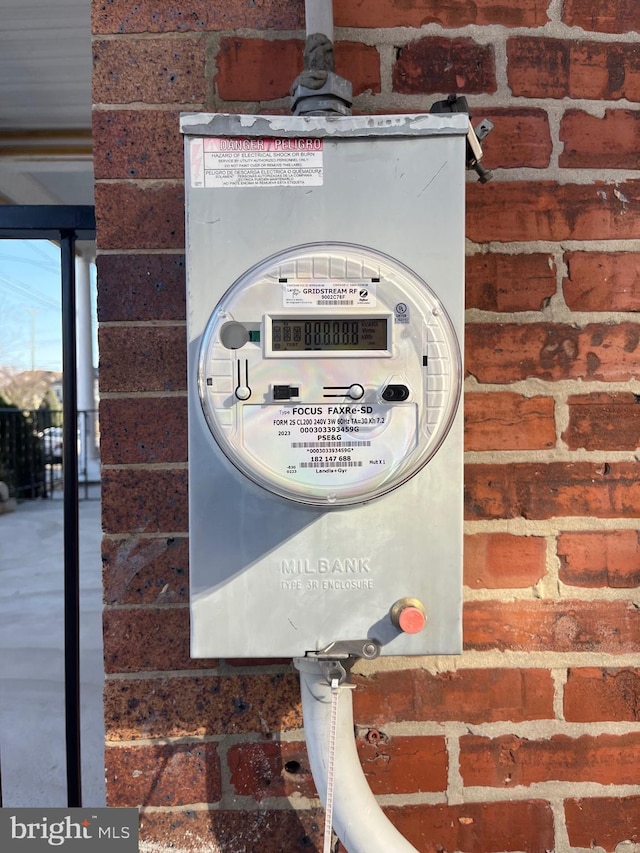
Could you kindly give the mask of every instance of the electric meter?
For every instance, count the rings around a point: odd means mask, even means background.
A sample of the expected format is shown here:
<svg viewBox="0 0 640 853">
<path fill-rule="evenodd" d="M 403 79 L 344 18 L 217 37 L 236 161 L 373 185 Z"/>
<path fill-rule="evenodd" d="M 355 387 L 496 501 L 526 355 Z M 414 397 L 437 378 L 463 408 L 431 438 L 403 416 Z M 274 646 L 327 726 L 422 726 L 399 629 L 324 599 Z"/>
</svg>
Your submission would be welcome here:
<svg viewBox="0 0 640 853">
<path fill-rule="evenodd" d="M 201 658 L 288 658 L 314 654 L 411 655 L 459 653 L 462 642 L 462 347 L 464 323 L 464 195 L 467 116 L 462 114 L 330 117 L 193 114 L 180 119 L 185 140 L 189 470 L 189 558 L 191 654 Z"/>
<path fill-rule="evenodd" d="M 396 260 L 363 246 L 332 243 L 304 245 L 280 252 L 249 269 L 228 289 L 214 310 L 203 334 L 198 367 L 198 389 L 206 421 L 219 447 L 234 466 L 256 484 L 283 498 L 331 508 L 372 500 L 403 484 L 426 464 L 438 448 L 452 423 L 460 395 L 461 365 L 457 337 L 442 304 L 426 282 Z"/>
</svg>

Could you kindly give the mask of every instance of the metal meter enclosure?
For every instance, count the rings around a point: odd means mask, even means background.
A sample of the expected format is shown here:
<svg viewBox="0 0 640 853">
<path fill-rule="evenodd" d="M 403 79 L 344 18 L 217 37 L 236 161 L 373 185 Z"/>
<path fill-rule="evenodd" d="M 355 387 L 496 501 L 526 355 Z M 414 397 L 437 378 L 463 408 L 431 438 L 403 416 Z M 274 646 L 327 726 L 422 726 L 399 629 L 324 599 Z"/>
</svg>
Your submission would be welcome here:
<svg viewBox="0 0 640 853">
<path fill-rule="evenodd" d="M 464 242 L 464 186 L 466 115 L 347 117 L 272 117 L 196 114 L 181 117 L 186 156 L 190 557 L 192 653 L 195 657 L 287 657 L 322 651 L 334 644 L 370 640 L 385 654 L 441 654 L 461 651 L 462 495 L 462 358 Z"/>
</svg>

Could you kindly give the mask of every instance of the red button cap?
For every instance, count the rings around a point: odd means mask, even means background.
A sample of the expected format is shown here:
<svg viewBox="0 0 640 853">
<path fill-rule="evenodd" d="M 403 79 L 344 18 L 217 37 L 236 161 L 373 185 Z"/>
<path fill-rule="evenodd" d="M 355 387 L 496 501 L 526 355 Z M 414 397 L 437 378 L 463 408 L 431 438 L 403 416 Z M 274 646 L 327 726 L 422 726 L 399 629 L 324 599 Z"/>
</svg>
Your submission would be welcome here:
<svg viewBox="0 0 640 853">
<path fill-rule="evenodd" d="M 404 632 L 410 634 L 416 634 L 423 630 L 426 624 L 426 618 L 424 613 L 420 608 L 410 605 L 402 608 L 398 615 L 398 626 Z"/>
</svg>

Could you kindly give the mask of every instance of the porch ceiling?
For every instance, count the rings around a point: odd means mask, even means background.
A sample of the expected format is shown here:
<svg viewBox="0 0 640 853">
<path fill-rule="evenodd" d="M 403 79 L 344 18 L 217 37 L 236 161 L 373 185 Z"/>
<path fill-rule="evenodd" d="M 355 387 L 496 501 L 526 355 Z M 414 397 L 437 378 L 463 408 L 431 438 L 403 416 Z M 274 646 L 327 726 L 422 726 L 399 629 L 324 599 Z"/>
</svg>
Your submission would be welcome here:
<svg viewBox="0 0 640 853">
<path fill-rule="evenodd" d="M 90 0 L 0 0 L 0 203 L 33 204 L 93 204 L 93 173 L 91 135 L 91 69 Z"/>
</svg>

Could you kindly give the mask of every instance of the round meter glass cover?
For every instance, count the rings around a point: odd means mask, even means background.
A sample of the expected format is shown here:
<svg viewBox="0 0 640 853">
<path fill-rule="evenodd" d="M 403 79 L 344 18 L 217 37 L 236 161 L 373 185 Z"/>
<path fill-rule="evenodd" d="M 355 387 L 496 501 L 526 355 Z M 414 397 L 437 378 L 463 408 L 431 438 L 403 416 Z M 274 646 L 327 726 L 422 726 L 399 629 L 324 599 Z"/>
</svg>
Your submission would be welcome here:
<svg viewBox="0 0 640 853">
<path fill-rule="evenodd" d="M 245 272 L 223 295 L 207 323 L 201 343 L 198 366 L 198 391 L 207 426 L 223 454 L 238 471 L 267 491 L 293 501 L 326 508 L 347 506 L 373 500 L 404 484 L 427 464 L 448 434 L 459 404 L 462 376 L 460 351 L 454 327 L 435 292 L 423 279 L 399 261 L 370 248 L 350 244 L 326 243 L 293 247 L 268 258 Z"/>
</svg>

